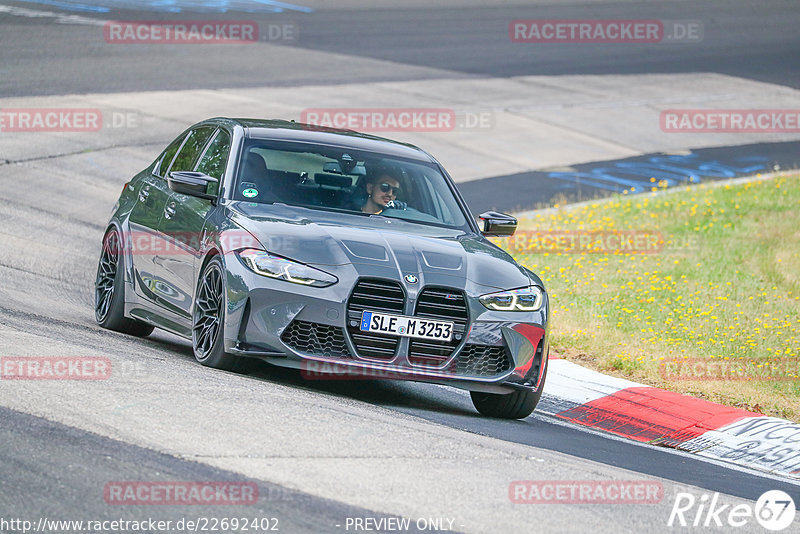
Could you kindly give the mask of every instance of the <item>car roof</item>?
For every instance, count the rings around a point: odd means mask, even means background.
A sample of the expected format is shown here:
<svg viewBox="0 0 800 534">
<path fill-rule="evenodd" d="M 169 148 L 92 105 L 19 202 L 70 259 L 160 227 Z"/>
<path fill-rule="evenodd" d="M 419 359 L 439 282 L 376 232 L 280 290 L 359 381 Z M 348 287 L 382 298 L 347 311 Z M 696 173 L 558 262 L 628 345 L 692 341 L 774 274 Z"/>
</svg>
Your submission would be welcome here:
<svg viewBox="0 0 800 534">
<path fill-rule="evenodd" d="M 300 142 L 339 147 L 373 152 L 427 162 L 435 162 L 434 158 L 423 150 L 411 144 L 349 130 L 324 127 L 291 121 L 241 118 L 217 118 L 210 121 L 217 122 L 222 122 L 242 127 L 245 131 L 245 138 Z"/>
</svg>

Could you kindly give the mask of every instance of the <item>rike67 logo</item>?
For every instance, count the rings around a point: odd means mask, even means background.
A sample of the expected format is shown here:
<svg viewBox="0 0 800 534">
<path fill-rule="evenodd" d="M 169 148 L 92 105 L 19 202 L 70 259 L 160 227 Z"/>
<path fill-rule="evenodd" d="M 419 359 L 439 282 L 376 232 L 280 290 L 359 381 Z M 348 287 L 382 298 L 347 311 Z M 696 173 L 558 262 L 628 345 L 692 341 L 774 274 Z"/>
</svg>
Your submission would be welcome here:
<svg viewBox="0 0 800 534">
<path fill-rule="evenodd" d="M 690 493 L 681 492 L 676 494 L 675 501 L 667 523 L 668 527 L 706 527 L 710 528 L 721 527 L 742 527 L 753 524 L 753 518 L 762 527 L 767 530 L 776 532 L 785 530 L 791 525 L 795 518 L 796 510 L 795 502 L 789 494 L 779 490 L 770 490 L 761 495 L 754 506 L 747 504 L 740 504 L 732 507 L 728 504 L 720 504 L 719 499 L 719 493 L 715 493 L 710 498 L 708 494 L 703 494 L 699 499 Z"/>
</svg>

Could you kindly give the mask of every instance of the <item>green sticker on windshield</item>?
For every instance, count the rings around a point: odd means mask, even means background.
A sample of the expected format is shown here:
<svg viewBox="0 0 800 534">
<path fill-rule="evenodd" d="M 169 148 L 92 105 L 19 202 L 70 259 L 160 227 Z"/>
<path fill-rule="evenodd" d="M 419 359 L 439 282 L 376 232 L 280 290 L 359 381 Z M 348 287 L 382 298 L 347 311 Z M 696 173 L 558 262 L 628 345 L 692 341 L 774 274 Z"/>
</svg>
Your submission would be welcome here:
<svg viewBox="0 0 800 534">
<path fill-rule="evenodd" d="M 258 191 L 256 189 L 252 188 L 247 188 L 249 189 L 245 189 L 242 193 L 244 197 L 251 198 L 255 197 L 258 195 Z"/>
</svg>

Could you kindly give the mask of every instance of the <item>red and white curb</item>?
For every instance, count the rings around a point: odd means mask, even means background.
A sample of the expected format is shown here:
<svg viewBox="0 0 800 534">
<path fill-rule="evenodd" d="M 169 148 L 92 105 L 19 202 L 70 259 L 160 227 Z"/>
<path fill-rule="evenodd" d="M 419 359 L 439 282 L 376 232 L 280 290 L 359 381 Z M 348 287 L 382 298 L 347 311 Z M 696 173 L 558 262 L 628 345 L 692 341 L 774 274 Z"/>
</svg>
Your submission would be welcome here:
<svg viewBox="0 0 800 534">
<path fill-rule="evenodd" d="M 714 403 L 599 373 L 565 360 L 551 357 L 548 363 L 547 380 L 539 411 L 553 415 L 558 418 L 634 440 L 684 450 L 701 456 L 729 462 L 781 475 L 800 479 L 800 424 Z"/>
</svg>

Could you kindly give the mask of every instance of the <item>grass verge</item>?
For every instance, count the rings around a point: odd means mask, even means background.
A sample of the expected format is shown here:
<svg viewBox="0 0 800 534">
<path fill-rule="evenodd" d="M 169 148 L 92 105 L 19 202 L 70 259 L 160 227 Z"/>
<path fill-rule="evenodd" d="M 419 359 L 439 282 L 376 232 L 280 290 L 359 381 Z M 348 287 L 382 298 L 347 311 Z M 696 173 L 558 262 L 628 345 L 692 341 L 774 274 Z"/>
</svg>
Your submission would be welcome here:
<svg viewBox="0 0 800 534">
<path fill-rule="evenodd" d="M 516 236 L 494 241 L 540 275 L 549 291 L 552 305 L 552 352 L 605 373 L 769 415 L 800 422 L 800 176 L 782 176 L 743 183 L 707 184 L 663 190 L 655 183 L 653 192 L 552 209 L 522 218 Z"/>
</svg>

